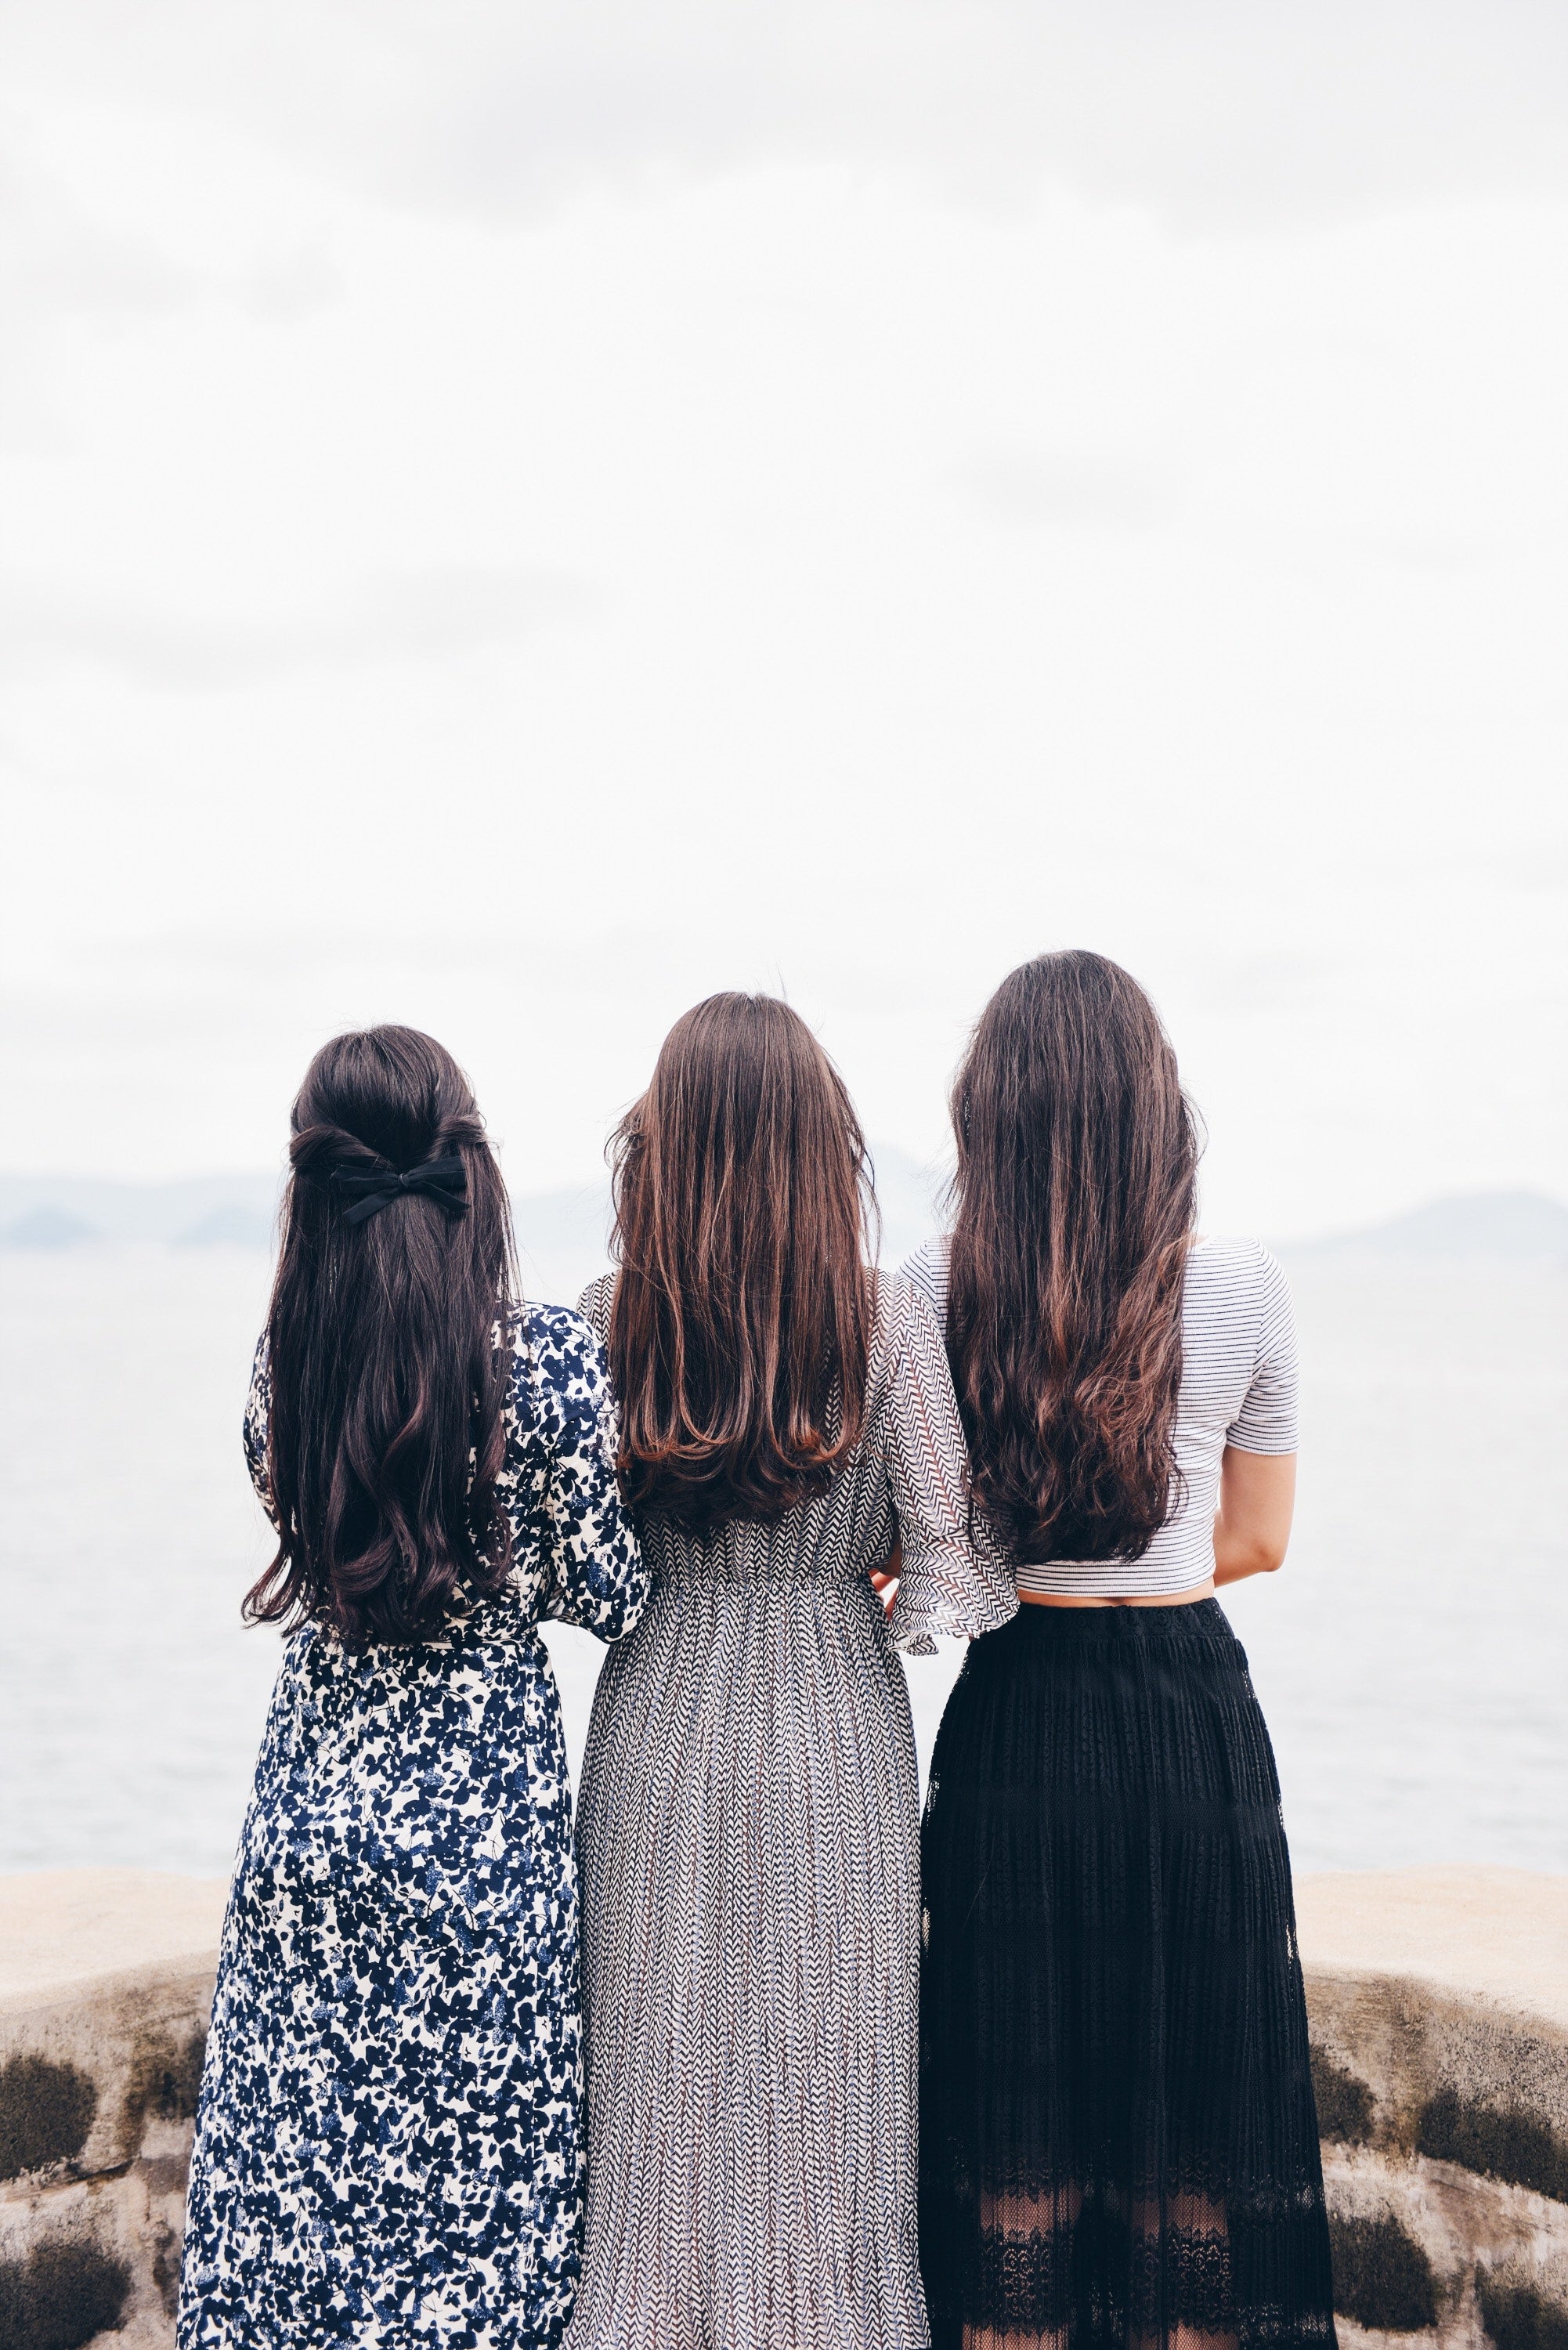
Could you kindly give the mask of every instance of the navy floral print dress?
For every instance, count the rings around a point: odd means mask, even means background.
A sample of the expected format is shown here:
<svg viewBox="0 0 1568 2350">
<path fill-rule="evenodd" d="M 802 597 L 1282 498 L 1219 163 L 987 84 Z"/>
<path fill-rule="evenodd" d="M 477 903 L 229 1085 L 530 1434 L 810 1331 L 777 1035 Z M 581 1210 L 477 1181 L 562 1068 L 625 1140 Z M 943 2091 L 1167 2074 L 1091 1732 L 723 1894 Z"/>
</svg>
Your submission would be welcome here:
<svg viewBox="0 0 1568 2350">
<path fill-rule="evenodd" d="M 302 2350 L 332 2344 L 373 2350 L 553 2350 L 568 2318 L 578 2270 L 584 2158 L 580 2119 L 578 1909 L 565 1752 L 555 1680 L 535 1625 L 555 1617 L 615 1640 L 638 1617 L 645 1572 L 616 1487 L 617 1432 L 598 1342 L 574 1313 L 530 1305 L 514 1319 L 501 1495 L 513 1531 L 514 1577 L 433 1642 L 350 1649 L 314 1627 L 292 1636 L 273 1698 L 226 1917 L 192 2165 L 178 2331 L 179 2350 Z M 264 1341 L 245 1416 L 245 1452 L 264 1504 L 269 1387 Z"/>
</svg>

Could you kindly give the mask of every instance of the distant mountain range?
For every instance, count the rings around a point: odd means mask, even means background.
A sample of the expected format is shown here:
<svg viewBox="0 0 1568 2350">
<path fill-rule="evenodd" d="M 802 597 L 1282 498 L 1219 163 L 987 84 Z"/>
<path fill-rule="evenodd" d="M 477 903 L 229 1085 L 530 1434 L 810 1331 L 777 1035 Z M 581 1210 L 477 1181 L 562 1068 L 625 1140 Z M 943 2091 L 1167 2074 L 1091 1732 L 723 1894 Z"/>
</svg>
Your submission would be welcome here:
<svg viewBox="0 0 1568 2350">
<path fill-rule="evenodd" d="M 275 1173 L 255 1173 L 151 1183 L 120 1182 L 74 1177 L 26 1177 L 0 1175 L 0 1245 L 44 1249 L 67 1247 L 94 1242 L 162 1242 L 185 1245 L 223 1244 L 269 1247 L 280 1185 Z"/>
<path fill-rule="evenodd" d="M 1568 1260 L 1568 1206 L 1541 1193 L 1501 1191 L 1440 1199 L 1390 1221 L 1363 1230 L 1287 1244 L 1289 1254 L 1432 1258 L 1489 1257 L 1532 1261 Z"/>
<path fill-rule="evenodd" d="M 91 1179 L 0 1176 L 0 1248 L 53 1250 L 99 1243 L 161 1243 L 192 1248 L 214 1245 L 262 1249 L 271 1246 L 278 1192 L 275 1175 L 254 1173 L 153 1184 L 119 1183 Z M 1568 1206 L 1541 1193 L 1497 1191 L 1447 1198 L 1364 1230 L 1281 1244 L 1288 1255 L 1568 1262 Z M 520 1244 L 530 1274 L 552 1275 L 553 1294 L 562 1294 L 607 1262 L 608 1187 L 594 1184 L 519 1196 L 514 1202 Z M 941 1174 L 894 1147 L 883 1146 L 876 1155 L 885 1263 L 894 1263 L 939 1227 Z"/>
<path fill-rule="evenodd" d="M 0 1175 L 0 1247 L 54 1249 L 102 1242 L 270 1247 L 281 1184 L 278 1176 L 260 1172 L 157 1183 L 114 1182 L 89 1178 Z M 519 1238 L 527 1255 L 606 1262 L 609 1203 L 607 1184 L 597 1183 L 517 1196 L 514 1204 Z M 884 1229 L 884 1256 L 896 1261 L 935 1229 L 937 1179 L 907 1154 L 886 1147 L 877 1154 L 877 1177 Z"/>
</svg>

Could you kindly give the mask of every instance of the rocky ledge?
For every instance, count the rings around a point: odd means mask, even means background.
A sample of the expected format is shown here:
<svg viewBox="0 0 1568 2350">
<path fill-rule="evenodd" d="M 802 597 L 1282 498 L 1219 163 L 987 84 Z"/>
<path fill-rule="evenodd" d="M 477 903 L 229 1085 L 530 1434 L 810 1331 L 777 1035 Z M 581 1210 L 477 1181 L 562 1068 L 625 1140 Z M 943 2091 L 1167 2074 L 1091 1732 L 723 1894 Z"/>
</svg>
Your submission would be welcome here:
<svg viewBox="0 0 1568 2350">
<path fill-rule="evenodd" d="M 1336 2303 L 1347 2350 L 1366 2339 L 1451 2350 L 1568 2350 L 1568 1879 L 1505 1869 L 1444 1867 L 1383 1874 L 1305 1877 L 1298 1884 L 1298 1912 L 1334 2241 Z"/>
<path fill-rule="evenodd" d="M 1297 1897 L 1345 2350 L 1568 2350 L 1568 1877 L 1460 1867 L 1301 1878 Z M 221 1883 L 109 1869 L 0 1879 L 0 2350 L 169 2350 L 187 2167 L 223 1896 Z"/>
<path fill-rule="evenodd" d="M 171 2340 L 186 2177 L 224 1896 L 223 1884 L 129 1869 L 0 1877 L 0 2350 L 72 2350 L 99 2341 L 116 2350 L 165 2350 Z"/>
</svg>

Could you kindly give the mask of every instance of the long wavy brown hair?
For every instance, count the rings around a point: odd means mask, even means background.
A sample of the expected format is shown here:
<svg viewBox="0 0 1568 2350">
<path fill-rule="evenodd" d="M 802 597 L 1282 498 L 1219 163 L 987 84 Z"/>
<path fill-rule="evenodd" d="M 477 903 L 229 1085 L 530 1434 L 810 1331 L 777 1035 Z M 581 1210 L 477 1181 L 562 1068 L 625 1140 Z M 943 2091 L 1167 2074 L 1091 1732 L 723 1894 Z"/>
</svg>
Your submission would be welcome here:
<svg viewBox="0 0 1568 2350">
<path fill-rule="evenodd" d="M 954 1084 L 951 1105 L 958 1150 L 948 1313 L 949 1356 L 971 1451 L 973 1496 L 1022 1561 L 1137 1559 L 1167 1520 L 1179 1492 L 1173 1436 L 1182 1365 L 1181 1295 L 1195 1213 L 1199 1134 L 1168 1039 L 1149 997 L 1120 966 L 1090 951 L 1044 954 L 1011 972 L 982 1013 Z"/>
<path fill-rule="evenodd" d="M 417 1640 L 440 1630 L 457 1602 L 500 1586 L 509 1567 L 509 1544 L 494 1492 L 504 1453 L 502 1408 L 508 1354 L 493 1342 L 516 1291 L 509 1202 L 468 1081 L 450 1053 L 421 1031 L 389 1025 L 337 1036 L 314 1057 L 294 1106 L 281 1252 L 266 1324 L 272 1388 L 266 1461 L 279 1547 L 244 1604 L 250 1622 L 323 1622 L 349 1642 Z M 366 1177 L 391 1177 L 448 1159 L 462 1164 L 442 1195 L 406 1190 L 369 1217 L 352 1211 Z"/>
<path fill-rule="evenodd" d="M 862 1433 L 872 1299 L 864 1239 L 874 1206 L 863 1136 L 843 1082 L 804 1020 L 781 1000 L 731 992 L 707 998 L 677 1022 L 662 1046 L 650 1085 L 613 1138 L 618 1275 L 609 1328 L 609 1366 L 622 1416 L 621 1480 L 628 1501 L 704 1535 L 732 1518 L 772 1520 L 823 1490 Z"/>
</svg>

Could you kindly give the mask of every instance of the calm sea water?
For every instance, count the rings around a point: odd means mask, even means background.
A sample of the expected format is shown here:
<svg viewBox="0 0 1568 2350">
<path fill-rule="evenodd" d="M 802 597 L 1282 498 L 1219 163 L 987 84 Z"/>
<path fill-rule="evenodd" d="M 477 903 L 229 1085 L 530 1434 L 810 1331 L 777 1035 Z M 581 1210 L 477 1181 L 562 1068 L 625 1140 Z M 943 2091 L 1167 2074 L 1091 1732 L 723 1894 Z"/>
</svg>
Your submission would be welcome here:
<svg viewBox="0 0 1568 2350">
<path fill-rule="evenodd" d="M 1291 1265 L 1303 1337 L 1305 1415 L 1298 1530 L 1286 1569 L 1228 1597 L 1275 1739 L 1296 1865 L 1324 1868 L 1469 1859 L 1568 1870 L 1568 1553 L 1562 1498 L 1563 1433 L 1568 1411 L 1568 1270 L 1475 1261 L 1410 1263 L 1305 1257 Z M 269 1272 L 259 1253 L 144 1246 L 0 1256 L 0 1871 L 119 1862 L 221 1875 L 234 1848 L 277 1653 L 275 1635 L 241 1629 L 237 1604 L 267 1549 L 238 1450 L 238 1419 Z M 586 1634 L 551 1633 L 575 1769 L 600 1651 Z M 959 1659 L 956 1652 L 909 1669 L 924 1758 Z"/>
</svg>

